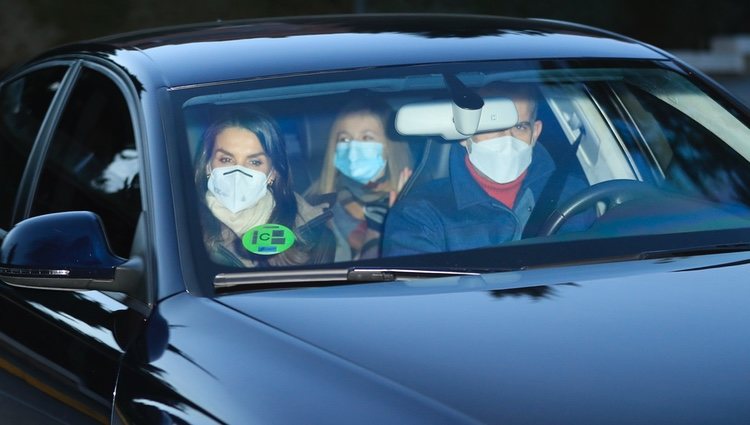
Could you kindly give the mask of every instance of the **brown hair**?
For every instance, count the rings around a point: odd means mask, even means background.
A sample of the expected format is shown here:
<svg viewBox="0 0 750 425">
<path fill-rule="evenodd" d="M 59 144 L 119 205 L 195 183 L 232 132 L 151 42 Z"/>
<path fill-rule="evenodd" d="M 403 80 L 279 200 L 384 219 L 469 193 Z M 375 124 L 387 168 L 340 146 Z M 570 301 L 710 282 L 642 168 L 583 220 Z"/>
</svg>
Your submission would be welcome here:
<svg viewBox="0 0 750 425">
<path fill-rule="evenodd" d="M 263 112 L 249 108 L 242 108 L 226 112 L 205 131 L 202 138 L 202 150 L 197 162 L 195 179 L 199 193 L 203 195 L 207 189 L 206 184 L 206 166 L 210 161 L 217 137 L 220 133 L 228 128 L 234 127 L 246 129 L 255 134 L 268 158 L 275 173 L 275 177 L 270 187 L 271 192 L 274 198 L 275 205 L 271 221 L 285 226 L 292 227 L 298 211 L 296 199 L 292 190 L 290 167 L 287 157 L 285 143 L 274 120 Z"/>
<path fill-rule="evenodd" d="M 482 87 L 478 91 L 482 97 L 506 97 L 512 100 L 528 100 L 531 107 L 530 111 L 532 123 L 536 119 L 537 113 L 538 93 L 538 89 L 533 85 L 525 83 L 494 82 Z"/>
</svg>

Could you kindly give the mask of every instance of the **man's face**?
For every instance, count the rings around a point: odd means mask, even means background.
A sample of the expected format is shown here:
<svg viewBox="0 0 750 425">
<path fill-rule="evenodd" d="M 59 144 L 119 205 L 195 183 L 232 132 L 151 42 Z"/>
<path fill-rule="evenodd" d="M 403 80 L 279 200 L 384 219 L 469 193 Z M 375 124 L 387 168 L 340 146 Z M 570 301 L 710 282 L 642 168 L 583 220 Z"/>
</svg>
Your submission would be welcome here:
<svg viewBox="0 0 750 425">
<path fill-rule="evenodd" d="M 518 114 L 518 121 L 515 126 L 507 129 L 483 133 L 476 134 L 471 137 L 472 143 L 480 143 L 483 141 L 499 137 L 510 135 L 532 146 L 538 138 L 542 130 L 542 122 L 534 118 L 532 104 L 528 99 L 518 98 L 512 100 L 515 106 Z M 468 142 L 462 141 L 462 145 L 466 147 Z"/>
</svg>

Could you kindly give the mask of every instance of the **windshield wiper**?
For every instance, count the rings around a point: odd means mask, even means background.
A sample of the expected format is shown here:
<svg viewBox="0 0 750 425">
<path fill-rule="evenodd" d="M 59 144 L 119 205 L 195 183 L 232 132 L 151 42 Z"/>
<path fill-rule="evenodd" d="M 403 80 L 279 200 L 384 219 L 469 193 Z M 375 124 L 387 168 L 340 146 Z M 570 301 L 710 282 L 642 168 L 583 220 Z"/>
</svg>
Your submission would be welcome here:
<svg viewBox="0 0 750 425">
<path fill-rule="evenodd" d="M 218 274 L 213 281 L 216 289 L 224 289 L 250 286 L 253 287 L 278 288 L 286 287 L 331 285 L 351 283 L 386 282 L 401 280 L 426 279 L 442 277 L 481 275 L 481 272 L 474 271 L 447 269 L 390 268 L 376 268 L 354 267 L 346 269 L 330 269 L 296 270 L 235 273 L 226 273 Z M 482 272 L 498 271 L 502 270 L 488 270 Z"/>
<path fill-rule="evenodd" d="M 421 279 L 425 279 L 441 277 L 479 275 L 480 273 L 476 272 L 451 270 L 429 269 L 412 269 L 408 268 L 404 269 L 396 268 L 350 268 L 347 273 L 347 280 L 351 282 L 379 282 L 400 280 Z"/>
</svg>

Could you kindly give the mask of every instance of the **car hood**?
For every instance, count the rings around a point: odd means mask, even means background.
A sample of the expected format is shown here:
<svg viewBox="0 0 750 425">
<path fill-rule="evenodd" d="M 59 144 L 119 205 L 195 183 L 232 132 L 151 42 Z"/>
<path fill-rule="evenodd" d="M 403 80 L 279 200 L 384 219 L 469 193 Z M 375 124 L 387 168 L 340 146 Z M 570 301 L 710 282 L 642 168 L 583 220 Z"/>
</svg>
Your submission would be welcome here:
<svg viewBox="0 0 750 425">
<path fill-rule="evenodd" d="M 552 268 L 455 278 L 234 294 L 219 297 L 219 301 L 273 327 L 485 423 L 666 423 L 745 423 L 750 417 L 750 309 L 746 308 L 750 295 L 746 252 L 688 258 Z"/>
</svg>

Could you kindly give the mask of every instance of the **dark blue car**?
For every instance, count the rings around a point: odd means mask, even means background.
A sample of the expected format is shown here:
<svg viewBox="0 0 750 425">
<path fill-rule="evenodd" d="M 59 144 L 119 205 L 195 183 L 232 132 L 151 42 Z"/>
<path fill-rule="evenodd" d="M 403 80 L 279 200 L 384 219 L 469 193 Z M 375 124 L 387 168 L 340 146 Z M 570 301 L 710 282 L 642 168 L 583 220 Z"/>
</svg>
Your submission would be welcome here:
<svg viewBox="0 0 750 425">
<path fill-rule="evenodd" d="M 346 17 L 316 17 L 214 23 L 125 34 L 57 48 L 8 73 L 0 81 L 0 393 L 3 423 L 154 424 L 186 423 L 561 424 L 748 424 L 750 414 L 750 111 L 717 84 L 664 51 L 615 34 L 570 23 L 472 16 L 389 15 Z"/>
</svg>

